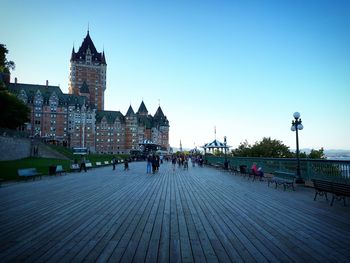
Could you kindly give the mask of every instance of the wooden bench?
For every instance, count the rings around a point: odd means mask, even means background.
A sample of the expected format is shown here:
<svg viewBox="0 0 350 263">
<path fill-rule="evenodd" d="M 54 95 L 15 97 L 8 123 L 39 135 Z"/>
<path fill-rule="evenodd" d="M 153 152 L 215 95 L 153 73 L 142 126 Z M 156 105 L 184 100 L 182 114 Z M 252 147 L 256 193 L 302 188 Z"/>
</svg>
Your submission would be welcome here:
<svg viewBox="0 0 350 263">
<path fill-rule="evenodd" d="M 238 167 L 233 165 L 229 165 L 229 171 L 235 175 L 239 173 L 240 172 Z"/>
<path fill-rule="evenodd" d="M 33 178 L 33 182 L 38 175 L 41 179 L 41 173 L 38 172 L 36 168 L 24 168 L 22 169 L 18 169 L 18 171 L 17 171 L 19 176 L 26 179 L 27 180 L 29 178 Z"/>
<path fill-rule="evenodd" d="M 66 173 L 66 171 L 64 170 L 62 165 L 57 165 L 56 167 L 55 174 L 57 175 L 61 175 Z"/>
<path fill-rule="evenodd" d="M 249 173 L 249 177 L 252 177 L 254 182 L 257 177 L 259 180 L 259 181 L 263 181 L 264 176 L 259 175 L 259 173 L 255 171 L 252 169 L 251 169 Z"/>
<path fill-rule="evenodd" d="M 87 162 L 85 163 L 86 169 L 89 169 L 93 168 L 92 163 L 91 162 Z"/>
<path fill-rule="evenodd" d="M 100 162 L 96 162 L 96 167 L 98 167 L 102 166 L 102 163 Z"/>
<path fill-rule="evenodd" d="M 239 167 L 239 171 L 240 175 L 244 176 L 242 177 L 249 176 L 249 174 L 248 169 L 246 165 L 240 165 Z"/>
<path fill-rule="evenodd" d="M 350 186 L 349 184 L 345 184 L 339 183 L 323 180 L 316 179 L 312 179 L 312 181 L 314 185 L 315 193 L 314 200 L 316 200 L 317 195 L 324 196 L 325 196 L 327 201 L 328 201 L 327 193 L 333 194 L 332 195 L 332 200 L 330 205 L 332 206 L 335 198 L 337 201 L 343 200 L 345 207 L 346 203 L 345 198 L 350 196 Z"/>
<path fill-rule="evenodd" d="M 80 170 L 80 168 L 79 164 L 75 163 L 76 164 L 71 164 L 70 169 L 71 172 L 78 171 Z"/>
<path fill-rule="evenodd" d="M 286 188 L 292 188 L 294 192 L 295 191 L 294 184 L 295 178 L 295 174 L 293 173 L 281 171 L 274 171 L 272 177 L 268 179 L 268 185 L 269 187 L 270 183 L 275 183 L 275 187 L 276 189 L 278 185 L 283 185 L 284 189 L 285 192 Z"/>
</svg>

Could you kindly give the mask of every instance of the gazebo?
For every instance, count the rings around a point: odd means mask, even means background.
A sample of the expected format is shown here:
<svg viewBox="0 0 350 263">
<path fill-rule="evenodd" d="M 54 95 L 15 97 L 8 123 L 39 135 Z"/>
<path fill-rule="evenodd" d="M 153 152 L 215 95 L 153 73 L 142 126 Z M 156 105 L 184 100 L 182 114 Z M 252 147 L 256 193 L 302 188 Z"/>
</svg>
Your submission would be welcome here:
<svg viewBox="0 0 350 263">
<path fill-rule="evenodd" d="M 153 142 L 149 140 L 145 140 L 138 144 L 140 145 L 141 151 L 147 155 L 151 153 L 153 153 L 157 151 L 158 149 L 159 151 L 161 147 L 160 145 Z"/>
<path fill-rule="evenodd" d="M 204 150 L 205 154 L 207 153 L 207 149 L 209 153 L 212 152 L 216 151 L 214 150 L 216 149 L 224 153 L 224 152 L 228 152 L 226 151 L 232 146 L 229 146 L 225 143 L 227 142 L 223 143 L 221 142 L 216 139 L 210 143 L 207 143 L 203 146 L 202 147 Z"/>
</svg>

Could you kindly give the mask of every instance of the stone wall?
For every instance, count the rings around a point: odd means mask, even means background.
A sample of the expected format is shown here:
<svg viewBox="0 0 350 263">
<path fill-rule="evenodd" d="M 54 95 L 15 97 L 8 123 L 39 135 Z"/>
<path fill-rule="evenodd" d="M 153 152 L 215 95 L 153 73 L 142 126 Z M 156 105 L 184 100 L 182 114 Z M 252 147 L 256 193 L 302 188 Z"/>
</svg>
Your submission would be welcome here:
<svg viewBox="0 0 350 263">
<path fill-rule="evenodd" d="M 11 160 L 15 160 L 25 158 L 30 156 L 31 152 L 31 141 L 28 139 L 22 138 L 8 137 L 0 136 L 0 161 Z"/>
</svg>

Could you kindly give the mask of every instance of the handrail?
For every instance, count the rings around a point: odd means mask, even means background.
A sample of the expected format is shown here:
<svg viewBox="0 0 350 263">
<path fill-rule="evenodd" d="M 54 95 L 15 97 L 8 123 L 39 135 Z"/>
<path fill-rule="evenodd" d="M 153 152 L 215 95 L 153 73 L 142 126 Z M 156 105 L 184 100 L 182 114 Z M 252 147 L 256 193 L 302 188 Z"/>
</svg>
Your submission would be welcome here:
<svg viewBox="0 0 350 263">
<path fill-rule="evenodd" d="M 309 181 L 312 179 L 321 179 L 333 181 L 339 181 L 345 183 L 350 184 L 350 160 L 334 160 L 312 159 L 300 159 L 301 176 L 305 180 Z M 245 165 L 249 168 L 254 163 L 256 163 L 258 167 L 262 167 L 265 173 L 272 173 L 277 170 L 288 172 L 296 172 L 297 158 L 269 158 L 247 157 L 238 157 L 226 156 L 227 159 L 231 167 L 238 167 L 241 165 Z M 207 164 L 216 163 L 224 163 L 226 157 L 220 156 L 206 155 L 205 160 Z"/>
</svg>

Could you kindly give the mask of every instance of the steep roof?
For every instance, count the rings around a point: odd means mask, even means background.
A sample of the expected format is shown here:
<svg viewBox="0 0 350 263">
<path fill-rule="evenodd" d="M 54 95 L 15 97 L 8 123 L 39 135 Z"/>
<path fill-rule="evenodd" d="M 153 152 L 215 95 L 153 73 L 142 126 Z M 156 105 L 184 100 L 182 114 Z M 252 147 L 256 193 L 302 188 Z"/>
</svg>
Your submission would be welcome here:
<svg viewBox="0 0 350 263">
<path fill-rule="evenodd" d="M 126 116 L 130 115 L 134 115 L 135 114 L 133 109 L 131 105 L 130 105 L 128 110 L 126 114 Z"/>
<path fill-rule="evenodd" d="M 70 94 L 64 94 L 58 86 L 51 86 L 32 84 L 12 83 L 8 83 L 8 90 L 12 93 L 18 96 L 22 90 L 25 92 L 28 99 L 28 101 L 34 101 L 35 96 L 39 90 L 43 98 L 43 104 L 49 104 L 50 97 L 54 92 L 58 97 L 58 101 L 59 105 L 72 105 L 81 107 L 85 102 L 85 98 L 82 96 Z M 88 105 L 89 108 L 94 108 L 94 105 Z"/>
<path fill-rule="evenodd" d="M 71 57 L 71 61 L 84 60 L 86 59 L 87 50 L 89 49 L 91 53 L 92 58 L 92 62 L 99 62 L 102 64 L 106 64 L 106 61 L 104 52 L 100 52 L 100 53 L 97 51 L 95 46 L 89 34 L 89 31 L 87 31 L 87 34 L 82 43 L 77 53 L 76 54 L 73 46 L 73 48 Z"/>
<path fill-rule="evenodd" d="M 10 83 L 8 85 L 8 90 L 12 93 L 16 95 L 20 94 L 21 90 L 24 90 L 27 96 L 28 100 L 34 100 L 34 98 L 38 90 L 39 90 L 44 99 L 44 103 L 49 100 L 50 96 L 54 93 L 60 98 L 63 94 L 61 90 L 58 86 L 50 86 L 34 84 L 11 83 Z"/>
<path fill-rule="evenodd" d="M 221 142 L 216 139 L 213 142 L 205 144 L 202 148 L 230 148 L 231 146 L 226 145 L 225 147 L 225 144 Z"/>
<path fill-rule="evenodd" d="M 143 101 L 142 101 L 139 108 L 137 112 L 137 114 L 143 115 L 147 115 L 148 113 L 148 111 Z"/>
<path fill-rule="evenodd" d="M 154 116 L 154 124 L 156 124 L 162 126 L 169 126 L 169 121 L 168 121 L 166 116 L 164 114 L 160 106 L 159 106 Z"/>
<path fill-rule="evenodd" d="M 165 117 L 165 116 L 160 106 L 159 106 L 154 116 L 154 118 L 161 118 Z"/>
<path fill-rule="evenodd" d="M 138 123 L 141 125 L 146 126 L 144 127 L 148 129 L 152 128 L 153 123 L 153 119 L 152 117 L 148 115 L 149 116 L 143 115 L 139 115 L 138 118 Z"/>
<path fill-rule="evenodd" d="M 121 113 L 120 111 L 96 111 L 96 122 L 99 123 L 100 123 L 103 118 L 105 117 L 107 121 L 107 123 L 112 124 L 118 119 L 122 122 L 124 121 L 124 117 Z"/>
</svg>

